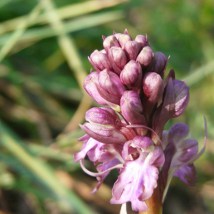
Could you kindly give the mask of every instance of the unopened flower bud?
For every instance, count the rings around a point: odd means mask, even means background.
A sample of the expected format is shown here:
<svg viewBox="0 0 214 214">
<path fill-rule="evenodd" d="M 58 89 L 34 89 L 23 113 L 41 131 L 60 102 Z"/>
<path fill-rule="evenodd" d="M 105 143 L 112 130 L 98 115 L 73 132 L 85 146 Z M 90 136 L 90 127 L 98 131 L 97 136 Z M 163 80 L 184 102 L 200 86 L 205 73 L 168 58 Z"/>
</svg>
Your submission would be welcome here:
<svg viewBox="0 0 214 214">
<path fill-rule="evenodd" d="M 143 79 L 143 92 L 145 96 L 146 99 L 145 99 L 148 104 L 153 105 L 157 103 L 158 101 L 162 99 L 162 96 L 164 88 L 164 84 L 162 79 L 160 75 L 154 72 L 148 72 L 150 73 L 146 73 Z"/>
<path fill-rule="evenodd" d="M 111 66 L 107 56 L 105 52 L 106 51 L 101 51 L 95 50 L 90 56 L 89 58 L 88 58 L 93 67 L 98 71 L 102 71 L 102 70 L 106 69 L 110 70 L 111 68 Z"/>
<path fill-rule="evenodd" d="M 142 48 L 148 45 L 148 41 L 146 36 L 142 35 L 137 35 L 135 39 L 135 41 L 141 44 L 141 48 Z"/>
<path fill-rule="evenodd" d="M 110 71 L 104 70 L 98 73 L 98 79 L 99 85 L 98 90 L 103 98 L 114 104 L 118 104 L 120 103 L 120 99 L 122 95 L 125 90 L 125 88 L 121 82 L 121 81 L 117 74 L 114 73 Z"/>
<path fill-rule="evenodd" d="M 117 39 L 118 40 L 121 47 L 124 48 L 126 43 L 129 41 L 131 41 L 131 37 L 127 34 L 123 33 L 125 34 L 119 33 L 115 33 L 114 35 Z"/>
<path fill-rule="evenodd" d="M 165 124 L 168 120 L 172 118 L 177 117 L 183 113 L 188 103 L 189 99 L 189 89 L 183 81 L 181 81 L 177 80 L 170 77 L 168 79 L 167 85 L 166 85 L 163 99 L 163 103 L 161 105 L 158 109 L 154 117 L 153 126 L 154 130 L 159 134 L 161 133 Z"/>
<path fill-rule="evenodd" d="M 163 77 L 165 68 L 167 63 L 168 58 L 161 52 L 155 52 L 154 55 L 153 60 L 151 64 L 148 69 L 149 71 L 158 73 L 158 75 L 159 73 L 161 77 Z"/>
<path fill-rule="evenodd" d="M 153 56 L 154 55 L 152 50 L 151 47 L 147 46 L 143 48 L 139 54 L 136 60 L 137 61 L 143 66 L 147 66 L 152 62 Z"/>
<path fill-rule="evenodd" d="M 133 60 L 132 60 L 127 63 L 122 71 L 121 70 L 120 76 L 121 82 L 125 85 L 131 88 L 136 88 L 140 87 L 140 85 L 142 81 L 142 72 L 141 65 L 137 62 Z"/>
<path fill-rule="evenodd" d="M 132 124 L 144 124 L 146 123 L 145 118 L 143 114 L 143 109 L 141 101 L 139 95 L 136 91 L 125 91 L 121 99 L 120 103 L 122 115 L 124 116 L 124 118 Z"/>
<path fill-rule="evenodd" d="M 101 105 L 105 105 L 108 104 L 107 100 L 106 100 L 101 96 L 99 90 L 98 92 L 98 88 L 97 88 L 99 84 L 98 83 L 98 72 L 92 72 L 85 78 L 84 83 L 84 88 L 89 95 L 99 104 Z"/>
<path fill-rule="evenodd" d="M 137 57 L 141 49 L 141 44 L 135 41 L 127 41 L 125 44 L 124 48 L 130 60 L 136 60 Z"/>
<path fill-rule="evenodd" d="M 85 115 L 86 120 L 90 122 L 90 123 L 94 123 L 104 125 L 112 125 L 116 127 L 120 127 L 122 124 L 118 116 L 115 112 L 115 111 L 110 108 L 102 107 L 93 107 L 86 112 L 86 117 Z"/>
<path fill-rule="evenodd" d="M 124 143 L 126 140 L 125 136 L 113 125 L 112 126 L 108 125 L 103 125 L 91 123 L 86 122 L 80 127 L 91 137 L 100 142 L 110 144 L 120 143 Z"/>
<path fill-rule="evenodd" d="M 112 66 L 114 70 L 117 74 L 120 74 L 121 71 L 124 67 L 127 62 L 128 61 L 125 53 L 122 48 L 116 47 L 111 47 L 108 51 L 108 56 Z"/>
<path fill-rule="evenodd" d="M 104 37 L 103 46 L 107 52 L 111 47 L 120 47 L 120 45 L 118 41 L 114 35 L 110 35 L 112 36 L 109 36 L 105 38 Z"/>
</svg>

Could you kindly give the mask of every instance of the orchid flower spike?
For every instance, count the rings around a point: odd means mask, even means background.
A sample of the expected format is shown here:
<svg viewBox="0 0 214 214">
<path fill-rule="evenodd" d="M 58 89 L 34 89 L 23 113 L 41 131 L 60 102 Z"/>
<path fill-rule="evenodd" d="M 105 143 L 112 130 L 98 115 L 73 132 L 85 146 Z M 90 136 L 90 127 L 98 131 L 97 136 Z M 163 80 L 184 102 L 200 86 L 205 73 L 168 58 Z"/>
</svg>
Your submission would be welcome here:
<svg viewBox="0 0 214 214">
<path fill-rule="evenodd" d="M 81 166 L 86 173 L 97 178 L 97 183 L 93 192 L 97 191 L 111 171 L 115 168 L 118 172 L 118 176 L 112 188 L 112 197 L 110 201 L 113 204 L 121 204 L 121 213 L 126 213 L 126 203 L 130 202 L 133 211 L 140 212 L 149 211 L 150 214 L 160 214 L 163 202 L 171 180 L 173 176 L 180 178 L 180 180 L 189 185 L 194 182 L 196 175 L 196 170 L 194 166 L 194 161 L 203 153 L 205 146 L 199 151 L 198 141 L 189 136 L 189 128 L 186 124 L 180 123 L 173 125 L 168 131 L 164 129 L 165 124 L 171 119 L 179 116 L 185 112 L 189 99 L 189 88 L 183 81 L 176 79 L 173 69 L 166 76 L 166 68 L 168 59 L 163 52 L 154 51 L 149 44 L 147 36 L 143 35 L 137 35 L 134 40 L 129 34 L 127 30 L 123 33 L 117 33 L 103 38 L 103 50 L 95 50 L 88 58 L 94 70 L 85 78 L 84 87 L 86 91 L 101 107 L 93 107 L 87 111 L 85 116 L 86 122 L 80 127 L 87 133 L 79 140 L 83 142 L 82 150 L 74 155 L 74 160 L 80 162 Z M 85 167 L 84 160 L 87 157 L 94 165 L 98 172 L 92 172 Z"/>
</svg>

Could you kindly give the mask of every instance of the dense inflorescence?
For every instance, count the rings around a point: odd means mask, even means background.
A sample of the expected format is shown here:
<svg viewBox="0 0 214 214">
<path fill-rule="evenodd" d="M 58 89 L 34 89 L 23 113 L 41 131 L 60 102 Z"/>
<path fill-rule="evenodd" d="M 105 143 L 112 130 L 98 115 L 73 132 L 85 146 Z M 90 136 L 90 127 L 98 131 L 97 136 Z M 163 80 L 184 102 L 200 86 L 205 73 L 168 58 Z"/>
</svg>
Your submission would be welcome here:
<svg viewBox="0 0 214 214">
<path fill-rule="evenodd" d="M 75 161 L 80 161 L 83 170 L 92 176 L 96 176 L 98 183 L 94 190 L 97 190 L 112 169 L 118 169 L 118 178 L 113 186 L 111 203 L 116 204 L 124 204 L 130 201 L 133 211 L 145 211 L 147 208 L 145 201 L 151 197 L 156 187 L 161 186 L 162 194 L 164 196 L 172 177 L 176 176 L 189 185 L 195 178 L 195 170 L 193 162 L 203 152 L 198 152 L 198 142 L 190 137 L 187 124 L 179 123 L 171 127 L 169 131 L 164 131 L 164 126 L 169 119 L 177 117 L 183 113 L 188 103 L 189 97 L 189 89 L 184 82 L 176 79 L 174 71 L 170 70 L 167 76 L 165 72 L 168 59 L 162 52 L 154 52 L 150 46 L 147 37 L 143 35 L 137 35 L 133 40 L 126 30 L 124 33 L 115 33 L 107 37 L 103 37 L 103 50 L 96 50 L 90 55 L 89 60 L 94 69 L 86 78 L 84 83 L 84 87 L 87 92 L 101 107 L 94 107 L 88 110 L 85 117 L 86 121 L 81 127 L 86 133 L 80 140 L 84 143 L 81 151 L 75 154 Z M 84 167 L 83 161 L 86 156 L 95 166 L 98 172 L 92 173 Z"/>
</svg>

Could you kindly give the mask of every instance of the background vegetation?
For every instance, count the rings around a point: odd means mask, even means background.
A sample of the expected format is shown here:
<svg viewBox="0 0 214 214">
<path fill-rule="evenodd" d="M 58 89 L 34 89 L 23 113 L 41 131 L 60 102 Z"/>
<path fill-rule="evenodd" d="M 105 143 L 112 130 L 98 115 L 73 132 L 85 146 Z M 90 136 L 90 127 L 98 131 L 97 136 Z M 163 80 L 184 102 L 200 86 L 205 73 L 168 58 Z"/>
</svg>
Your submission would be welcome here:
<svg viewBox="0 0 214 214">
<path fill-rule="evenodd" d="M 90 193 L 96 181 L 83 173 L 78 164 L 72 162 L 72 154 L 80 149 L 81 145 L 76 139 L 82 134 L 78 125 L 84 121 L 84 113 L 93 103 L 84 93 L 82 89 L 83 80 L 91 68 L 87 58 L 94 49 L 101 49 L 102 43 L 101 35 L 110 35 L 113 31 L 123 32 L 126 27 L 131 35 L 142 34 L 147 34 L 154 50 L 159 50 L 170 56 L 168 69 L 174 68 L 178 77 L 185 80 L 191 89 L 191 100 L 185 115 L 173 122 L 182 121 L 190 124 L 192 135 L 202 143 L 204 137 L 203 116 L 207 118 L 209 136 L 206 152 L 201 159 L 197 161 L 198 179 L 194 187 L 187 187 L 175 179 L 171 187 L 164 209 L 166 214 L 170 213 L 177 214 L 186 213 L 204 214 L 214 213 L 214 75 L 214 0 L 166 0 L 160 1 L 138 0 L 129 1 L 121 0 L 94 0 L 90 1 L 76 0 L 0 0 L 0 7 L 0 214 L 45 214 L 78 213 L 82 214 L 99 213 L 115 214 L 119 212 L 119 206 L 108 204 L 111 196 L 111 187 L 114 177 L 114 173 L 94 196 Z"/>
</svg>

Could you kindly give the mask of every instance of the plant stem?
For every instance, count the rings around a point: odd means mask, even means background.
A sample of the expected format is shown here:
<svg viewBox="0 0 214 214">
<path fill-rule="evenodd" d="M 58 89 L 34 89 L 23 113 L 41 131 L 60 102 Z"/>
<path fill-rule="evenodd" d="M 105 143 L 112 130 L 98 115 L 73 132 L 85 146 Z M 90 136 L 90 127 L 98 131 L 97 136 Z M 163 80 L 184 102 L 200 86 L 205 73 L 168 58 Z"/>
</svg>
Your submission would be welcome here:
<svg viewBox="0 0 214 214">
<path fill-rule="evenodd" d="M 158 186 L 154 191 L 154 192 L 151 198 L 150 198 L 146 201 L 147 207 L 148 205 L 148 210 L 145 212 L 139 212 L 139 214 L 162 214 L 162 198 L 161 194 L 162 195 L 160 190 Z"/>
</svg>

